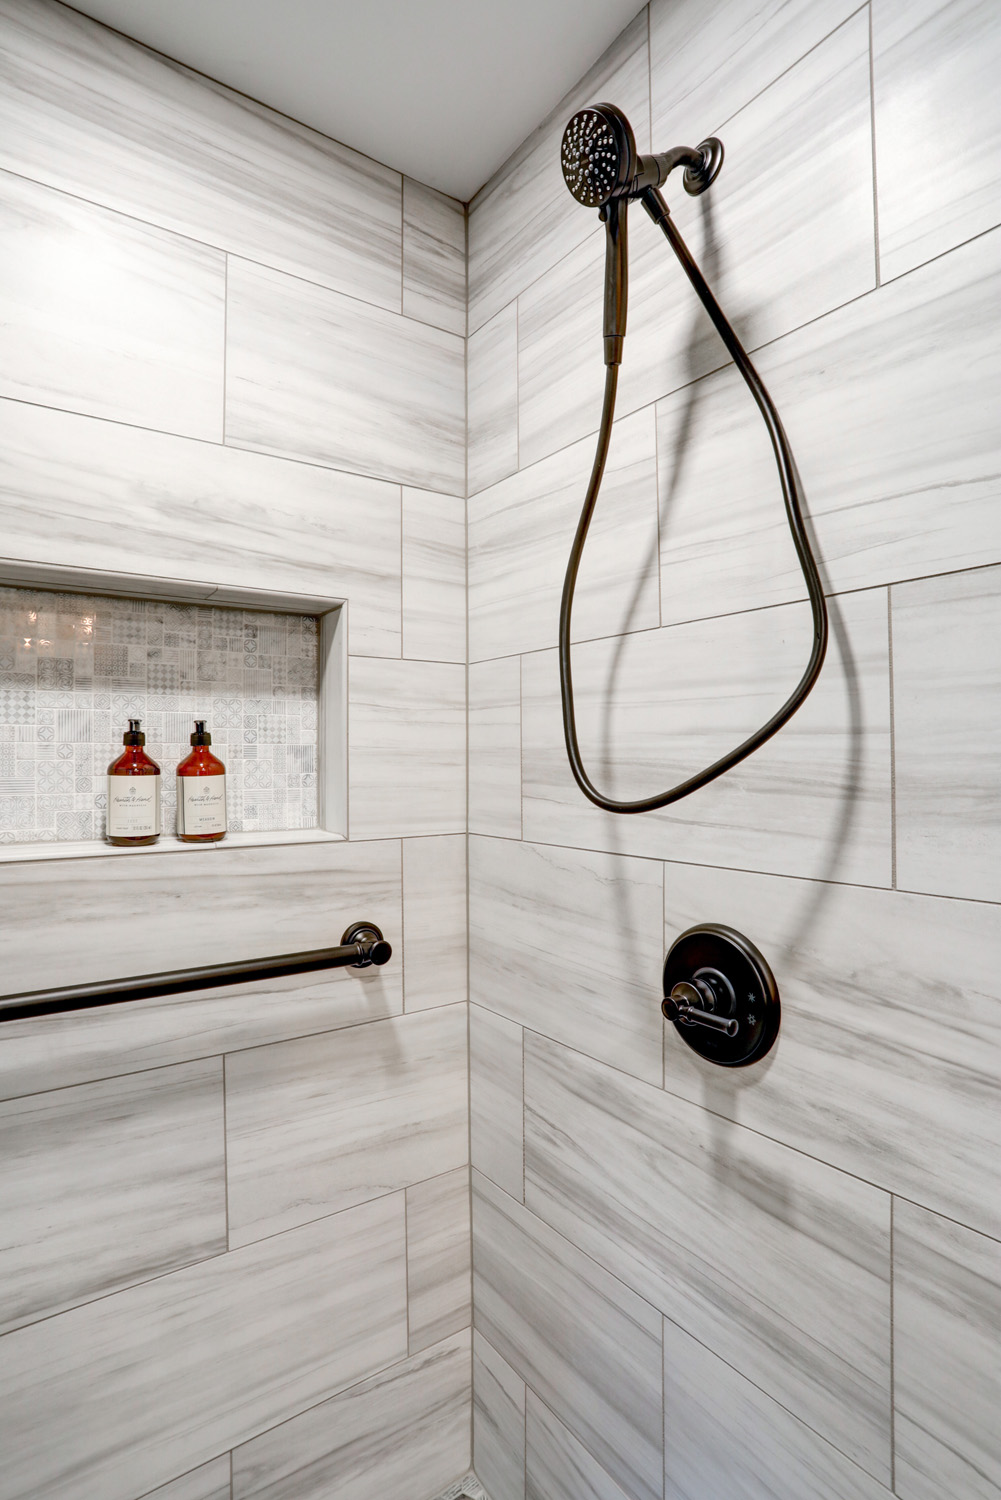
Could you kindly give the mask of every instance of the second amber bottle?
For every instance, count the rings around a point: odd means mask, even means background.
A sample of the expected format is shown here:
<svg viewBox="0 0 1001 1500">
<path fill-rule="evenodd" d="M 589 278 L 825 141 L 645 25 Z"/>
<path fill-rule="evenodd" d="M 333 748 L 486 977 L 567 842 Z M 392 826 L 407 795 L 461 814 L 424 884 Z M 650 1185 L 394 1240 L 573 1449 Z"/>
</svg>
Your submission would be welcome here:
<svg viewBox="0 0 1001 1500">
<path fill-rule="evenodd" d="M 225 764 L 210 751 L 211 736 L 206 730 L 204 721 L 195 720 L 195 733 L 190 736 L 191 752 L 177 767 L 177 833 L 180 840 L 188 842 L 211 842 L 223 840 L 227 830 L 226 783 Z"/>
</svg>

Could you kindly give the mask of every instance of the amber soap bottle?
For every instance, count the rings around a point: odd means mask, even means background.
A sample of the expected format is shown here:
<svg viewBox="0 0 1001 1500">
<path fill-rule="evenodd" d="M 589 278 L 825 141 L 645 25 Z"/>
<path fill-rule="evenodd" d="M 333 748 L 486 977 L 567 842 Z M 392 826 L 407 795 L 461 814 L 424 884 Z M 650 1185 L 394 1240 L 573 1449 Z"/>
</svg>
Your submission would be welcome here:
<svg viewBox="0 0 1001 1500">
<path fill-rule="evenodd" d="M 122 736 L 126 751 L 109 766 L 107 802 L 107 838 L 112 845 L 137 846 L 152 844 L 159 838 L 161 830 L 161 769 L 144 750 L 145 736 L 141 731 L 140 719 L 130 719 L 128 731 Z"/>
<path fill-rule="evenodd" d="M 215 842 L 225 838 L 227 826 L 225 764 L 210 751 L 211 735 L 205 730 L 205 721 L 196 721 L 194 733 L 190 736 L 191 752 L 177 767 L 177 832 L 180 839 L 187 842 Z"/>
</svg>

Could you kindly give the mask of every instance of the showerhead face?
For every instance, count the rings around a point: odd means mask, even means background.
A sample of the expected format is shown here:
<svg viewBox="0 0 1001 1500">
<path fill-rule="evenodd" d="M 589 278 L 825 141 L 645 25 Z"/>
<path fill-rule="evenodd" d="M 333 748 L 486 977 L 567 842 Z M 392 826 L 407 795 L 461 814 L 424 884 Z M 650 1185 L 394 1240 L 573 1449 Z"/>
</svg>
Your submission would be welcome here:
<svg viewBox="0 0 1001 1500">
<path fill-rule="evenodd" d="M 621 192 L 636 177 L 637 155 L 633 133 L 627 119 L 614 105 L 600 104 L 582 110 L 572 117 L 565 130 L 561 151 L 562 170 L 568 188 L 575 199 L 587 207 L 600 208 Z"/>
</svg>

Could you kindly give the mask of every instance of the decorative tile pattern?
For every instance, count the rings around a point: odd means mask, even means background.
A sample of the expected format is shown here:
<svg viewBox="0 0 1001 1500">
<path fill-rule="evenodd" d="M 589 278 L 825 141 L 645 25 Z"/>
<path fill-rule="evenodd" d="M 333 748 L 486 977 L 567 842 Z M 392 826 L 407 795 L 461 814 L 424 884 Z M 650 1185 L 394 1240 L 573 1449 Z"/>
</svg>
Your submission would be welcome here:
<svg viewBox="0 0 1001 1500">
<path fill-rule="evenodd" d="M 130 717 L 141 719 L 148 754 L 161 766 L 163 831 L 175 828 L 176 766 L 189 751 L 194 718 L 206 719 L 214 750 L 226 765 L 229 827 L 233 833 L 316 827 L 318 622 L 315 617 L 0 587 L 0 747 L 7 750 L 8 775 L 0 774 L 0 843 L 79 841 L 104 837 L 107 766 L 122 753 L 121 738 Z"/>
</svg>

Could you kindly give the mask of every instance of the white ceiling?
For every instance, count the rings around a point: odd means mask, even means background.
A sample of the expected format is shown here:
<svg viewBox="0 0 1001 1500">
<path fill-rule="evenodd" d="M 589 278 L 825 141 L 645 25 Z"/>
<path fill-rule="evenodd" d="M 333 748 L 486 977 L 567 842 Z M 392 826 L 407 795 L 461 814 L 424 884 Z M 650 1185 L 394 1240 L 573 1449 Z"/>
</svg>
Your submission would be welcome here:
<svg viewBox="0 0 1001 1500">
<path fill-rule="evenodd" d="M 72 0 L 74 7 L 408 175 L 466 201 L 549 112 L 640 8 L 637 0 Z"/>
</svg>

